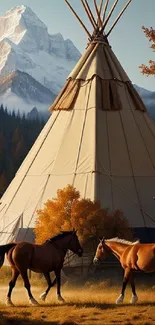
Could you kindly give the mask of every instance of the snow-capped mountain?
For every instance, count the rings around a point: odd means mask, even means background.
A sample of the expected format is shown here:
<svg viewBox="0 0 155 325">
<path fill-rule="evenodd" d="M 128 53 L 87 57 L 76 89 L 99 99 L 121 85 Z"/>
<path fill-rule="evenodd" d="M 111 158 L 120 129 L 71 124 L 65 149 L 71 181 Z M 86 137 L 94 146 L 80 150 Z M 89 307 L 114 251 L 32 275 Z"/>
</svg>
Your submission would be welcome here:
<svg viewBox="0 0 155 325">
<path fill-rule="evenodd" d="M 28 74 L 31 78 L 31 87 L 34 81 L 34 97 L 32 94 L 32 88 L 30 98 L 27 95 L 29 89 L 25 86 L 22 92 L 14 92 L 13 88 L 6 87 L 5 94 L 3 91 L 3 98 L 0 94 L 0 100 L 11 109 L 16 107 L 14 103 L 22 101 L 23 110 L 29 110 L 34 106 L 38 107 L 37 103 L 38 99 L 36 88 L 38 86 L 38 91 L 39 91 L 42 84 L 42 98 L 43 94 L 43 88 L 45 91 L 45 97 L 51 93 L 51 100 L 49 97 L 48 106 L 52 103 L 53 99 L 58 93 L 62 87 L 68 75 L 80 57 L 80 53 L 70 39 L 64 40 L 61 34 L 49 35 L 46 25 L 40 20 L 30 8 L 23 5 L 13 8 L 0 18 L 0 80 L 13 78 L 20 79 L 28 79 Z M 10 107 L 11 103 L 11 95 L 13 98 L 13 107 Z M 34 100 L 35 100 L 33 105 L 31 105 L 32 96 Z M 11 73 L 18 71 L 16 75 Z M 49 108 L 44 105 L 45 110 Z M 48 104 L 46 100 L 44 104 Z M 35 83 L 37 81 L 38 85 Z M 26 84 L 28 87 L 28 82 Z"/>
<path fill-rule="evenodd" d="M 63 86 L 68 75 L 79 59 L 81 55 L 70 39 L 65 40 L 60 33 L 52 35 L 49 34 L 46 26 L 29 7 L 22 5 L 13 8 L 0 18 L 0 104 L 2 103 L 10 109 L 18 110 L 28 113 L 28 116 L 37 116 L 37 110 L 43 112 L 48 116 L 48 109 L 52 102 Z M 155 93 L 134 85 L 144 102 L 151 116 L 155 119 Z"/>
<path fill-rule="evenodd" d="M 29 107 L 31 107 L 31 108 L 36 104 L 39 110 L 39 111 L 44 112 L 45 110 L 45 106 L 46 104 L 48 110 L 48 107 L 51 102 L 52 103 L 55 97 L 51 91 L 40 83 L 27 73 L 17 70 L 14 72 L 10 73 L 4 77 L 0 77 L 0 96 L 1 102 L 5 104 L 6 101 L 7 103 L 8 108 L 14 106 L 14 109 L 18 109 L 15 107 L 19 107 L 20 112 L 25 112 L 26 106 L 28 111 Z"/>
</svg>

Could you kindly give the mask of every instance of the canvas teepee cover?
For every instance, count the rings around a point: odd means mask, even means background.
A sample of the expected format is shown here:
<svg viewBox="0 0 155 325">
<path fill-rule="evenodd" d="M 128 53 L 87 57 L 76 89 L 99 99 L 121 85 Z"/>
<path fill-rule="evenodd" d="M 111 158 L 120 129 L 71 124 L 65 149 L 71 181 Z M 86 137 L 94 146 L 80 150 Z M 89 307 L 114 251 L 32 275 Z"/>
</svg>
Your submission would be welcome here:
<svg viewBox="0 0 155 325">
<path fill-rule="evenodd" d="M 89 38 L 89 44 L 85 52 L 69 76 L 63 89 L 56 99 L 51 108 L 52 114 L 48 121 L 1 200 L 0 211 L 0 245 L 14 239 L 32 241 L 33 239 L 32 231 L 35 221 L 37 209 L 42 207 L 47 200 L 56 196 L 56 191 L 72 183 L 80 191 L 81 197 L 101 200 L 102 207 L 107 207 L 113 210 L 118 208 L 122 210 L 129 221 L 131 226 L 135 228 L 140 238 L 146 236 L 149 241 L 155 225 L 155 203 L 152 198 L 155 193 L 155 126 L 148 114 L 143 103 L 113 52 L 107 40 L 109 33 L 105 34 L 105 27 L 118 1 L 116 0 L 108 16 L 105 15 L 107 8 L 108 1 L 106 1 L 103 14 L 104 19 L 102 21 L 102 1 L 96 9 L 99 18 L 95 20 L 87 1 L 81 1 L 95 30 L 91 36 L 84 26 Z M 127 4 L 119 16 L 120 17 L 131 0 Z"/>
</svg>

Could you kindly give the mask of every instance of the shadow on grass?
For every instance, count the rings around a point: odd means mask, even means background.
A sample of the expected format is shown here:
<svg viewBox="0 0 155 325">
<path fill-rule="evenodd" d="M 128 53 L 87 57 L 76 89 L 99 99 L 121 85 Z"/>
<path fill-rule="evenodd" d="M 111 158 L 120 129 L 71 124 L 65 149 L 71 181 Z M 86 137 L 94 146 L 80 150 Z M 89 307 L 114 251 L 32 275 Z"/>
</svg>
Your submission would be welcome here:
<svg viewBox="0 0 155 325">
<path fill-rule="evenodd" d="M 33 309 L 38 307 L 30 307 L 30 312 L 27 305 L 17 305 L 13 307 L 4 310 L 0 312 L 0 325 L 80 325 L 73 320 L 68 320 L 60 322 L 52 320 L 52 321 L 47 320 L 46 318 L 48 314 L 48 310 L 55 307 L 59 306 L 61 311 L 61 307 L 67 308 L 73 306 L 79 308 L 92 308 L 94 307 L 100 309 L 98 310 L 103 310 L 110 309 L 114 311 L 120 308 L 120 316 L 124 314 L 123 308 L 126 307 L 135 308 L 141 306 L 141 314 L 147 310 L 147 306 L 155 307 L 155 302 L 141 302 L 134 305 L 128 304 L 122 304 L 118 305 L 109 303 L 82 303 L 84 302 L 73 303 L 69 302 L 61 305 L 57 303 L 39 304 L 39 308 L 41 308 L 40 315 L 40 320 L 34 320 L 30 319 L 33 313 Z M 138 320 L 141 316 L 139 315 L 134 316 L 132 320 L 126 319 L 125 325 L 134 325 L 132 321 Z M 94 312 L 93 317 L 90 321 L 95 321 L 95 316 L 97 317 L 101 313 L 98 311 Z M 109 323 L 109 325 L 113 323 L 114 324 L 118 324 L 118 321 L 114 319 L 114 320 Z M 18 308 L 18 315 L 16 319 L 16 312 Z M 143 324 L 152 325 L 148 322 Z M 11 315 L 14 310 L 14 314 L 12 317 Z M 20 309 L 22 309 L 21 311 L 20 313 Z M 63 312 L 65 313 L 65 309 Z"/>
<path fill-rule="evenodd" d="M 125 302 L 122 304 L 108 303 L 86 302 L 78 301 L 80 302 L 67 302 L 63 304 L 57 303 L 46 303 L 44 304 L 42 303 L 37 307 L 25 304 L 17 304 L 12 307 L 11 306 L 12 310 L 18 308 L 18 309 L 22 308 L 23 309 L 21 310 L 26 309 L 25 316 L 29 316 L 30 313 L 27 312 L 27 308 L 31 308 L 29 309 L 36 308 L 45 308 L 47 309 L 57 307 L 64 307 L 62 308 L 74 307 L 72 306 L 79 308 L 97 308 L 102 310 L 107 309 L 112 309 L 122 308 L 126 307 L 135 308 L 139 306 L 144 307 L 149 307 L 147 306 L 154 307 L 155 307 L 155 302 L 139 302 L 136 304 L 125 303 Z M 1 308 L 5 307 L 5 308 L 7 307 L 1 304 L 0 305 Z M 0 315 L 1 317 L 1 313 L 0 311 Z"/>
<path fill-rule="evenodd" d="M 74 303 L 70 302 L 63 305 L 66 306 L 64 305 L 69 306 L 76 306 L 78 308 L 94 308 L 94 307 L 102 310 L 103 309 L 110 309 L 108 308 L 112 309 L 116 308 L 116 305 L 114 304 L 108 303 L 110 304 L 106 303 L 102 303 L 88 302 L 78 302 Z M 54 305 L 57 306 L 58 306 L 58 304 Z M 50 308 L 50 305 L 49 306 Z"/>
<path fill-rule="evenodd" d="M 22 318 L 20 317 L 16 318 L 12 317 L 9 317 L 9 312 L 7 317 L 7 313 L 5 316 L 4 314 L 3 316 L 0 312 L 0 325 L 41 325 L 45 324 L 50 325 L 60 325 L 60 323 L 53 321 L 47 321 L 44 319 L 37 320 L 27 319 L 24 318 L 24 314 Z"/>
<path fill-rule="evenodd" d="M 72 307 L 83 308 L 97 308 L 102 310 L 105 309 L 113 309 L 117 307 L 118 305 L 110 303 L 102 303 L 88 302 L 84 302 L 80 301 L 82 302 L 68 302 L 63 304 L 57 303 L 51 303 L 39 304 L 39 306 L 37 307 L 24 304 L 17 305 L 13 305 L 15 306 L 10 308 L 20 308 L 24 309 L 24 307 L 27 311 L 27 308 L 46 308 L 46 309 L 50 308 L 59 307 L 61 310 L 62 306 L 64 308 Z M 2 309 L 4 306 L 1 305 Z"/>
<path fill-rule="evenodd" d="M 25 319 L 24 316 L 26 316 L 26 312 L 25 315 L 23 312 L 23 317 L 19 317 L 17 318 L 13 317 L 9 317 L 9 312 L 4 315 L 1 312 L 0 315 L 0 325 L 80 325 L 77 322 L 70 320 L 60 322 L 54 321 L 46 321 L 46 316 L 42 315 L 40 320 Z"/>
</svg>

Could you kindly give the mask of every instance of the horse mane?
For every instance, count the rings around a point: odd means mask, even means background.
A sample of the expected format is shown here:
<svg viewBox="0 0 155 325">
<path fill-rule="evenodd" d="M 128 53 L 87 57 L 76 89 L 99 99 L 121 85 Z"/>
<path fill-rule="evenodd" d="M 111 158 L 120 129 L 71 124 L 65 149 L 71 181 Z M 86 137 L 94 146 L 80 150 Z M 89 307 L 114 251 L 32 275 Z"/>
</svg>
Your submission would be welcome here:
<svg viewBox="0 0 155 325">
<path fill-rule="evenodd" d="M 65 237 L 69 235 L 73 234 L 73 231 L 61 231 L 61 232 L 54 236 L 45 241 L 45 243 L 49 242 L 53 242 L 57 240 Z"/>
<path fill-rule="evenodd" d="M 131 242 L 133 241 L 128 241 L 124 239 L 121 239 L 117 237 L 109 239 L 106 239 L 106 241 L 111 242 L 116 242 L 129 245 L 135 245 L 141 242 L 140 241 L 139 239 L 135 241 Z"/>
</svg>

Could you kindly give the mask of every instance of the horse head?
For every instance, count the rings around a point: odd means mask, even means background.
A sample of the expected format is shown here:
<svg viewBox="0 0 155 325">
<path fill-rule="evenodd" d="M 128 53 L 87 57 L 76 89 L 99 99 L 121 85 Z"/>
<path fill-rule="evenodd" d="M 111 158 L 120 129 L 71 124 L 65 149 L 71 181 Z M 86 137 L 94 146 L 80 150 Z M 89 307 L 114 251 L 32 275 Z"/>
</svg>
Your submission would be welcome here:
<svg viewBox="0 0 155 325">
<path fill-rule="evenodd" d="M 94 256 L 93 262 L 94 264 L 98 264 L 101 260 L 105 259 L 108 255 L 108 247 L 106 246 L 104 236 L 103 238 L 98 240 L 100 241 L 99 243 L 96 250 L 95 257 Z"/>
<path fill-rule="evenodd" d="M 72 252 L 76 254 L 80 257 L 82 257 L 83 253 L 83 250 L 80 244 L 77 234 L 76 235 L 77 230 L 73 229 L 71 236 L 71 239 L 70 240 L 68 249 L 72 251 Z"/>
</svg>

